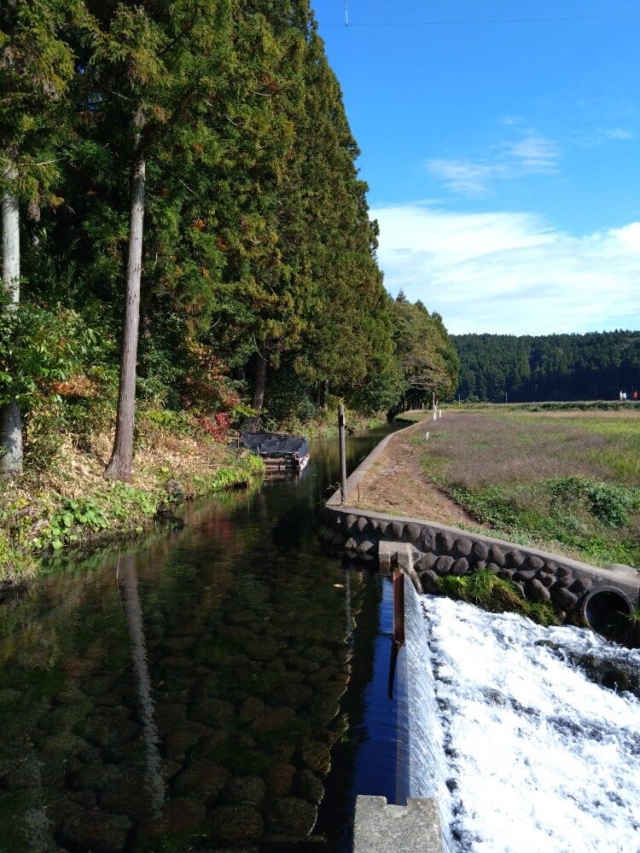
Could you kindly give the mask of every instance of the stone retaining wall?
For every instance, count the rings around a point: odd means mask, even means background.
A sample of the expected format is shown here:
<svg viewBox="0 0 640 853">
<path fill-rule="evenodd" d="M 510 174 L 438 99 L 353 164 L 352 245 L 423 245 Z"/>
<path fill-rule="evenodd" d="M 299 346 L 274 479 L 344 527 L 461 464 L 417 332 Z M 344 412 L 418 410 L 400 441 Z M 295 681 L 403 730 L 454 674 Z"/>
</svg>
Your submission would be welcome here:
<svg viewBox="0 0 640 853">
<path fill-rule="evenodd" d="M 486 567 L 500 577 L 511 581 L 524 599 L 552 603 L 561 619 L 574 622 L 581 617 L 596 630 L 600 629 L 599 620 L 607 618 L 611 610 L 627 615 L 639 605 L 640 571 L 627 566 L 612 565 L 604 570 L 575 560 L 429 521 L 381 514 L 341 505 L 339 490 L 326 503 L 318 536 L 329 551 L 370 562 L 378 561 L 380 541 L 406 543 L 412 547 L 413 566 L 425 591 L 433 592 L 439 576 L 451 574 L 463 576 Z M 391 436 L 388 436 L 347 480 L 347 499 L 362 478 Z"/>
</svg>

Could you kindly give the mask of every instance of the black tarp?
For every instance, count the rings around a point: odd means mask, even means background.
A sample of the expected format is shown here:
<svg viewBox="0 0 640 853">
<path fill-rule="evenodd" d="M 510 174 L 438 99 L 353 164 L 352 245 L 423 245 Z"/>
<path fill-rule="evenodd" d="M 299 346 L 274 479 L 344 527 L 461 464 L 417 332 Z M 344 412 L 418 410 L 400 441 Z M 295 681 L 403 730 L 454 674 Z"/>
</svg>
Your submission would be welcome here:
<svg viewBox="0 0 640 853">
<path fill-rule="evenodd" d="M 299 458 L 303 457 L 309 452 L 308 443 L 304 437 L 285 434 L 263 433 L 242 433 L 240 439 L 240 446 L 262 456 L 280 458 L 295 455 Z"/>
</svg>

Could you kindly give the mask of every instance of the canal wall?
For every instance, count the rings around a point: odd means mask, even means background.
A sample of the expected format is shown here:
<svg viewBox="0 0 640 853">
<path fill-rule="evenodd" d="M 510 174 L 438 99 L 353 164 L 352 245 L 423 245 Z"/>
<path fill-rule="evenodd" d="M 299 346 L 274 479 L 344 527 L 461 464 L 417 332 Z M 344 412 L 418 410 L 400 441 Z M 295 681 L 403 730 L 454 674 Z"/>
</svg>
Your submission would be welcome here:
<svg viewBox="0 0 640 853">
<path fill-rule="evenodd" d="M 338 489 L 326 503 L 318 536 L 330 552 L 378 564 L 381 570 L 389 569 L 399 559 L 410 563 L 424 592 L 436 591 L 439 577 L 450 575 L 462 577 L 487 567 L 499 577 L 510 581 L 523 599 L 552 604 L 561 621 L 582 622 L 603 634 L 617 615 L 627 616 L 639 606 L 640 572 L 632 567 L 616 564 L 602 568 L 533 548 L 516 545 L 507 541 L 427 520 L 394 516 L 360 509 L 349 504 L 360 483 L 396 432 L 385 438 L 348 478 L 344 504 Z M 398 548 L 380 547 L 380 543 L 397 543 Z"/>
</svg>

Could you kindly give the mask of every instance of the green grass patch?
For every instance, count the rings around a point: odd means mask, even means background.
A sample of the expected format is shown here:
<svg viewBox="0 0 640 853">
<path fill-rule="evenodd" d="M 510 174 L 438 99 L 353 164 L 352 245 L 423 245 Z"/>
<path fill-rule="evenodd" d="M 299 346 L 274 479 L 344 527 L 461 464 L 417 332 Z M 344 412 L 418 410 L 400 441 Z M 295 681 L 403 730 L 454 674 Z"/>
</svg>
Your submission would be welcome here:
<svg viewBox="0 0 640 853">
<path fill-rule="evenodd" d="M 536 414 L 522 410 L 493 407 L 484 411 L 450 412 L 438 442 L 425 442 L 421 463 L 428 476 L 463 508 L 486 531 L 506 539 L 559 552 L 600 565 L 616 561 L 640 567 L 640 417 L 627 409 L 620 413 L 612 412 L 576 411 Z"/>
<path fill-rule="evenodd" d="M 439 592 L 455 599 L 469 602 L 491 612 L 516 612 L 528 617 L 540 624 L 547 626 L 561 623 L 550 604 L 527 601 L 520 596 L 510 581 L 500 578 L 486 567 L 464 576 L 446 575 L 438 577 L 436 584 Z"/>
</svg>

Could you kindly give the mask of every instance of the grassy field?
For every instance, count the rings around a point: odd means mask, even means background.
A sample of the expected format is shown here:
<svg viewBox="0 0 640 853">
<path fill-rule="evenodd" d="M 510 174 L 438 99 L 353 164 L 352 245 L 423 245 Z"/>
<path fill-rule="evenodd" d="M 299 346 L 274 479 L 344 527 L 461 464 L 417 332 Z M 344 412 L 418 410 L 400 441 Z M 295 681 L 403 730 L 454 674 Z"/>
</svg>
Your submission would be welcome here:
<svg viewBox="0 0 640 853">
<path fill-rule="evenodd" d="M 502 538 L 557 551 L 600 565 L 620 561 L 640 568 L 640 411 L 529 411 L 497 406 L 480 410 L 449 409 L 433 427 L 421 461 L 428 476 L 483 526 Z"/>
</svg>

